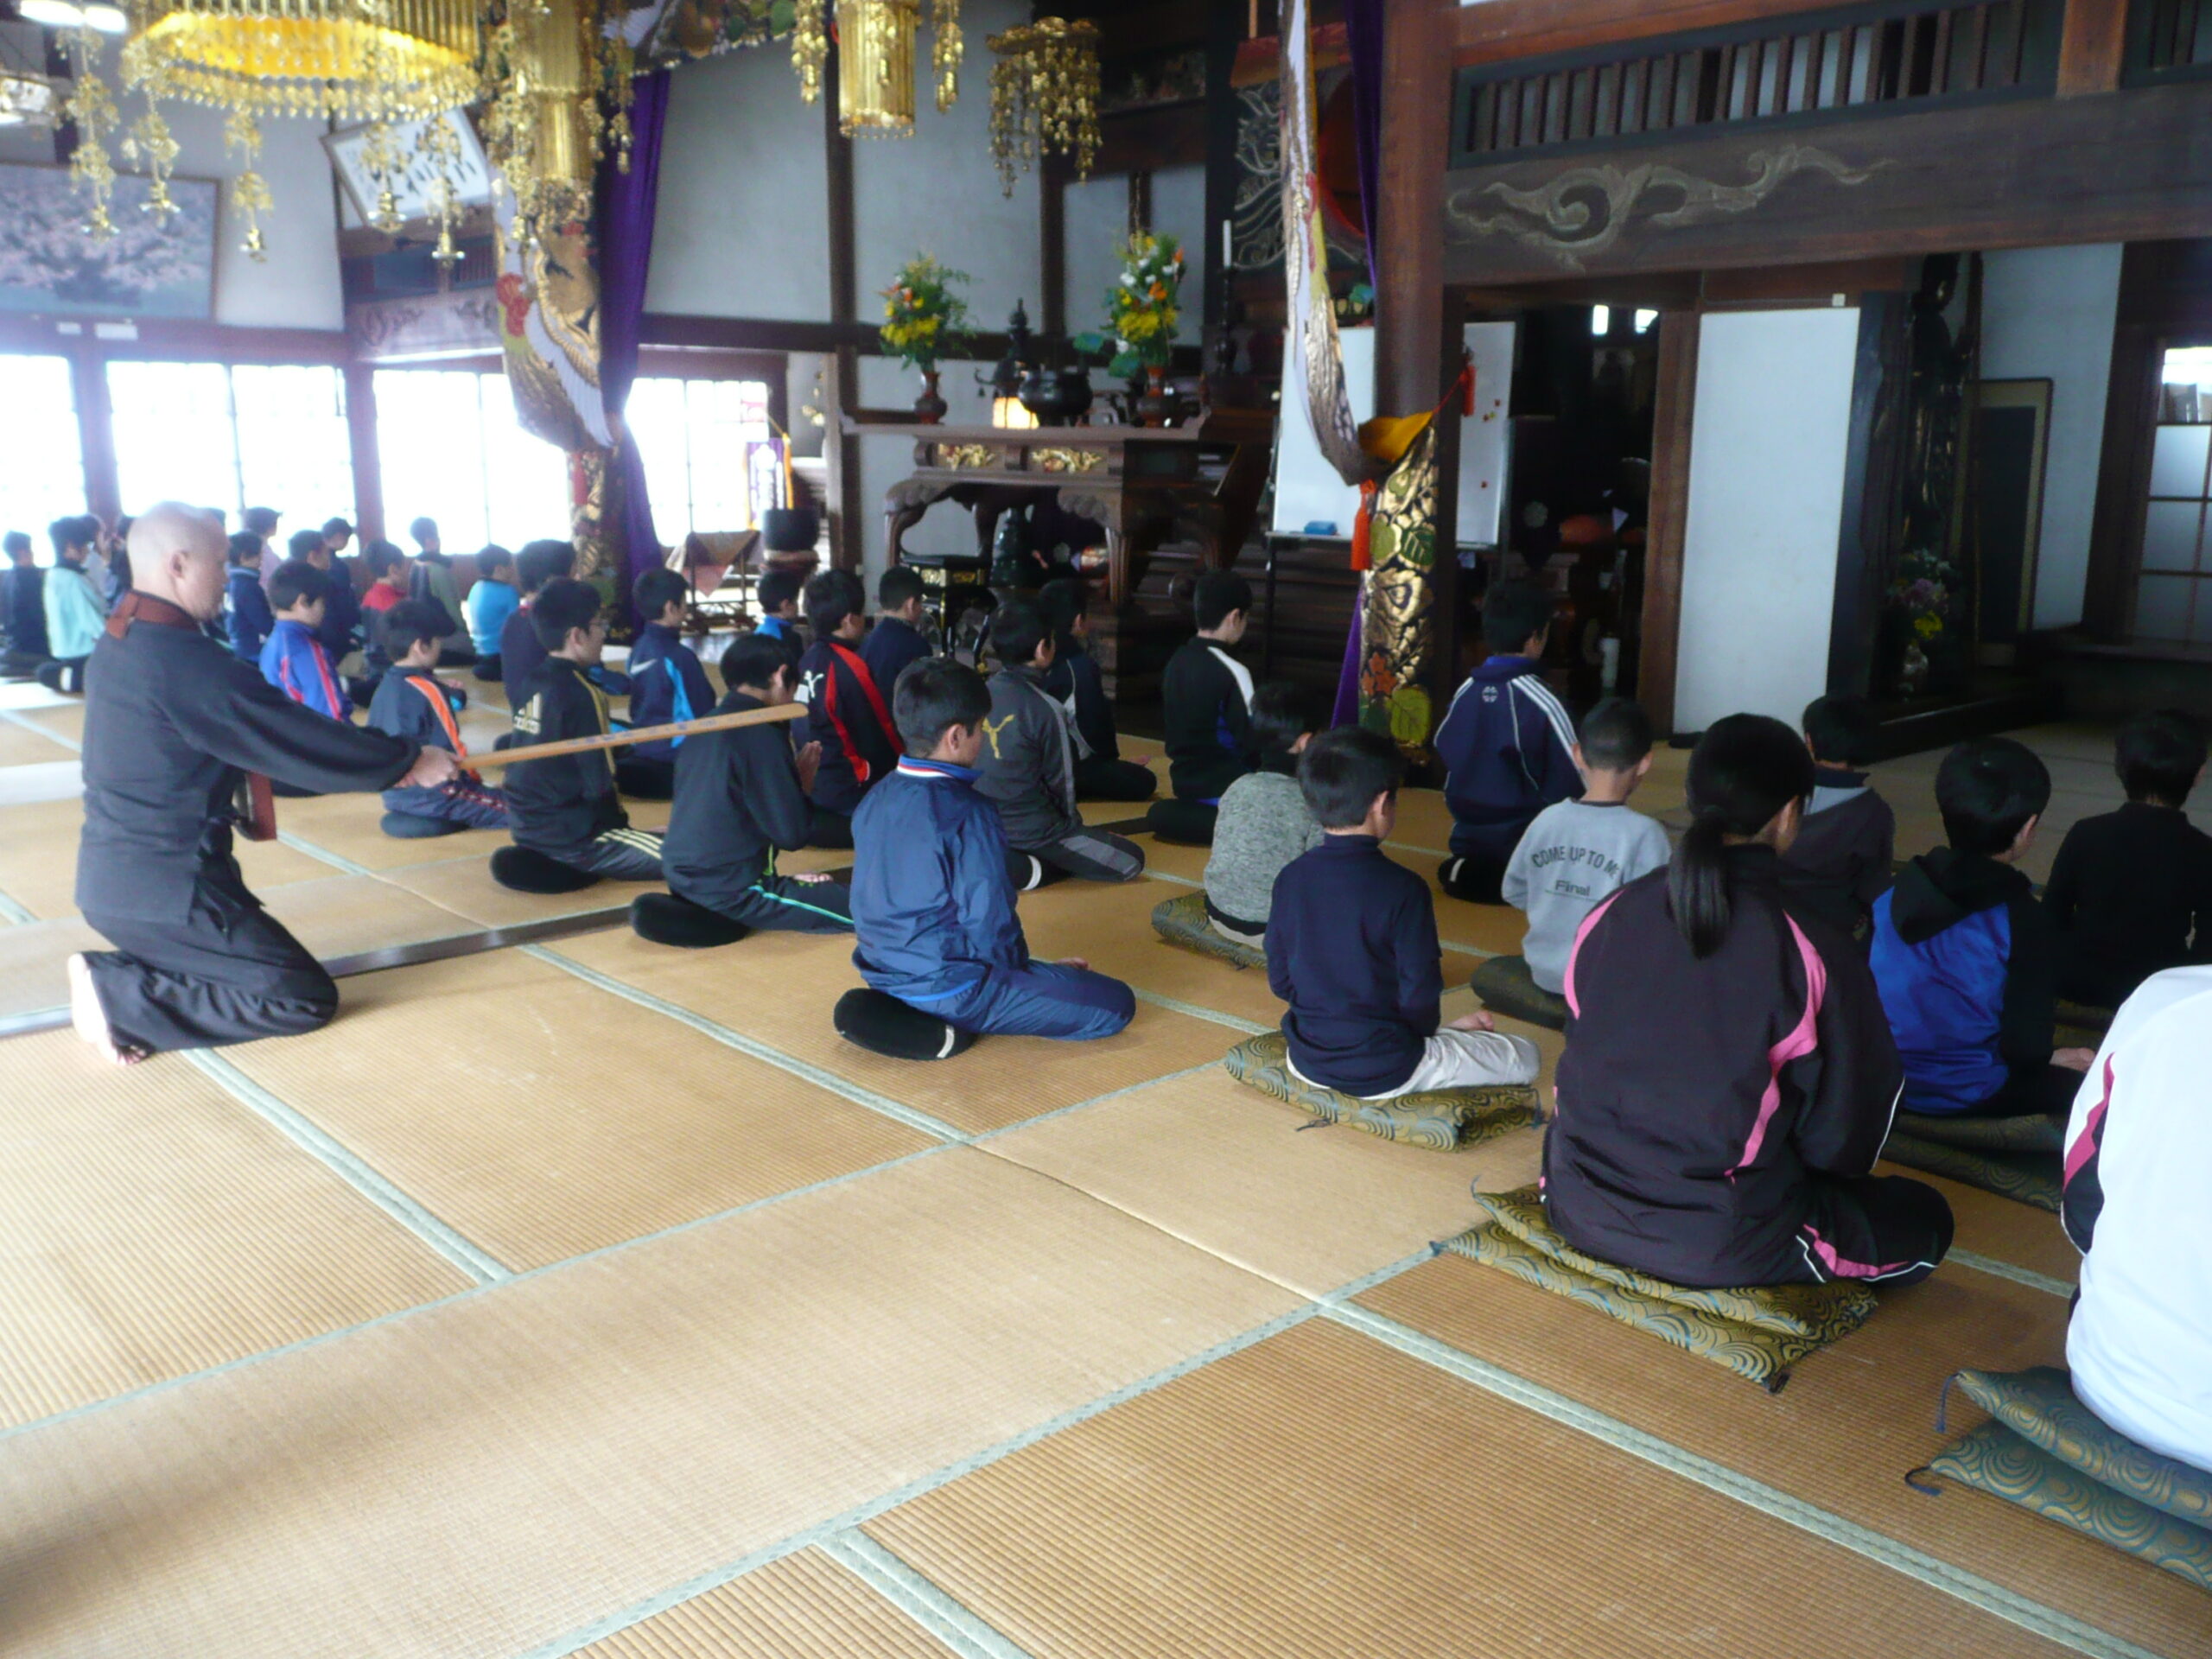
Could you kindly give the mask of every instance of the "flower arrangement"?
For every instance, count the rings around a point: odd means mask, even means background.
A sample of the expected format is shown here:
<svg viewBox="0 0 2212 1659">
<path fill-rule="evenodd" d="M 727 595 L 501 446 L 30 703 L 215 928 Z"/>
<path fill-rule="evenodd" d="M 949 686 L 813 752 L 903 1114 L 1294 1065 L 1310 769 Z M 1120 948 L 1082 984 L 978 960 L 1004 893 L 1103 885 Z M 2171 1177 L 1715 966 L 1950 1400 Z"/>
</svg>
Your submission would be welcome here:
<svg viewBox="0 0 2212 1659">
<path fill-rule="evenodd" d="M 1935 646 L 1949 626 L 1951 608 L 1959 572 L 1939 551 L 1924 548 L 1907 550 L 1901 556 L 1887 594 L 1891 607 L 1904 613 L 1909 637 L 1925 650 Z"/>
<path fill-rule="evenodd" d="M 1180 315 L 1179 298 L 1185 260 L 1175 237 L 1139 233 L 1131 237 L 1126 247 L 1124 269 L 1108 296 L 1108 327 L 1117 352 L 1108 372 L 1127 378 L 1143 369 L 1163 368 L 1168 364 Z"/>
<path fill-rule="evenodd" d="M 948 268 L 931 255 L 920 254 L 900 268 L 891 285 L 881 292 L 886 302 L 880 340 L 887 353 L 927 373 L 944 356 L 959 346 L 969 321 L 969 307 L 953 287 L 971 281 L 967 273 Z"/>
</svg>

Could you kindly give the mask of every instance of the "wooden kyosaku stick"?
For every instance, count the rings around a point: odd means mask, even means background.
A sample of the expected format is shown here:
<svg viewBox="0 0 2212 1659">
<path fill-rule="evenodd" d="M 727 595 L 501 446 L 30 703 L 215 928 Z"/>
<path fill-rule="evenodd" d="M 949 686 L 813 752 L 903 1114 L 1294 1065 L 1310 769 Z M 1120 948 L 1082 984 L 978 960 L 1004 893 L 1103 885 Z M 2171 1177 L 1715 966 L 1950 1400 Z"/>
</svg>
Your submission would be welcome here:
<svg viewBox="0 0 2212 1659">
<path fill-rule="evenodd" d="M 755 725 L 786 722 L 804 718 L 809 709 L 797 702 L 645 728 L 632 728 L 595 736 L 471 754 L 461 765 L 468 771 L 505 767 L 520 762 L 549 759 Z"/>
</svg>

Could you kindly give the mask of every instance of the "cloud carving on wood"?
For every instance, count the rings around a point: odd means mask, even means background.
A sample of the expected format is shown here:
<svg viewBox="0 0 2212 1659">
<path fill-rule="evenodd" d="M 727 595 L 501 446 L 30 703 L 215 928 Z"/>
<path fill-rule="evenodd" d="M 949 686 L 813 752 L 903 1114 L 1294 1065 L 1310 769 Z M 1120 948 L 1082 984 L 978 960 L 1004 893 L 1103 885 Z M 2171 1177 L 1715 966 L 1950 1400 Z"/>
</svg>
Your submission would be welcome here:
<svg viewBox="0 0 2212 1659">
<path fill-rule="evenodd" d="M 1520 189 L 1501 180 L 1455 191 L 1446 200 L 1447 220 L 1464 236 L 1506 235 L 1544 251 L 1570 272 L 1586 270 L 1585 257 L 1608 250 L 1626 232 L 1637 207 L 1655 193 L 1673 192 L 1681 198 L 1675 205 L 1647 214 L 1643 222 L 1669 230 L 1751 212 L 1798 172 L 1815 171 L 1846 187 L 1861 185 L 1889 162 L 1885 158 L 1860 169 L 1815 146 L 1790 143 L 1752 151 L 1743 158 L 1751 178 L 1742 184 L 1726 184 L 1701 178 L 1672 164 L 1649 162 L 1626 168 L 1608 163 L 1570 168 L 1534 189 Z"/>
</svg>

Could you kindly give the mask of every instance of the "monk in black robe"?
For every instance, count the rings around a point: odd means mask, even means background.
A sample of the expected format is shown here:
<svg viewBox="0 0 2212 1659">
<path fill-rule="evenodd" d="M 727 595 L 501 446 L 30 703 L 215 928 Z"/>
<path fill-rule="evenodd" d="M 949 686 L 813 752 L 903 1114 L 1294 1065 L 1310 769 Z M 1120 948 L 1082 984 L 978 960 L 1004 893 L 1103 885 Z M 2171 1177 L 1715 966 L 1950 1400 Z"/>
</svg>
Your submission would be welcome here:
<svg viewBox="0 0 2212 1659">
<path fill-rule="evenodd" d="M 118 948 L 72 957 L 68 964 L 73 1021 L 80 1037 L 125 1065 L 158 1052 L 213 1046 L 317 1029 L 336 1014 L 338 990 L 324 968 L 263 909 L 244 883 L 232 849 L 242 782 L 251 773 L 315 794 L 443 784 L 455 771 L 453 754 L 332 719 L 294 702 L 200 629 L 222 609 L 226 543 L 217 523 L 203 511 L 167 502 L 135 520 L 129 543 L 135 590 L 118 605 L 89 659 L 82 762 L 86 807 L 75 897 L 86 921 Z"/>
</svg>

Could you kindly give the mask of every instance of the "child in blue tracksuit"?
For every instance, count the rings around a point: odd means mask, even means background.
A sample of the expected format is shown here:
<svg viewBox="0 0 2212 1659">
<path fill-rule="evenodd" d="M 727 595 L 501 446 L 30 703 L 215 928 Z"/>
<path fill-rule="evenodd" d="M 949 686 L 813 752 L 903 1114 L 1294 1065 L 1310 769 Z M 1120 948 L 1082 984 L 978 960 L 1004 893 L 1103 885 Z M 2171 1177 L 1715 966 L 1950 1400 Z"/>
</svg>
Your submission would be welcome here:
<svg viewBox="0 0 2212 1659">
<path fill-rule="evenodd" d="M 2053 1050 L 2058 963 L 2056 933 L 2018 863 L 2030 849 L 2051 789 L 2048 770 L 2032 753 L 2012 739 L 1993 738 L 1961 743 L 1947 756 L 1937 772 L 1936 794 L 1948 844 L 1913 860 L 1874 906 L 1871 965 L 1904 1063 L 1904 1107 L 1927 1115 L 2003 1116 L 2067 1113 L 2094 1053 L 2087 1049 Z"/>
<path fill-rule="evenodd" d="M 631 683 L 628 724 L 634 729 L 706 716 L 715 708 L 715 694 L 703 665 L 679 633 L 690 588 L 682 575 L 664 567 L 642 574 L 633 586 L 633 601 L 642 625 L 627 664 Z M 677 739 L 635 745 L 617 757 L 620 792 L 637 799 L 672 799 Z"/>
<path fill-rule="evenodd" d="M 369 708 L 369 725 L 421 746 L 446 748 L 465 763 L 468 754 L 457 722 L 468 701 L 465 690 L 434 676 L 442 649 L 443 615 L 435 604 L 409 600 L 389 607 L 378 620 L 381 646 L 393 665 L 379 680 Z M 390 788 L 382 792 L 383 805 L 391 817 L 461 828 L 505 829 L 512 824 L 504 793 L 484 785 L 478 775 L 464 769 L 442 785 Z M 423 836 L 438 832 L 423 825 L 386 823 L 387 834 Z"/>
<path fill-rule="evenodd" d="M 275 619 L 259 571 L 265 547 L 261 538 L 249 531 L 242 531 L 229 537 L 230 566 L 227 577 L 226 618 L 229 641 L 235 654 L 247 664 L 259 664 L 264 645 L 275 627 Z"/>
<path fill-rule="evenodd" d="M 340 673 L 319 637 L 330 585 L 329 575 L 301 558 L 283 563 L 270 578 L 265 598 L 275 620 L 257 658 L 264 678 L 295 702 L 339 721 L 350 720 L 353 707 Z M 258 594 L 259 580 L 247 567 L 233 567 L 232 580 L 245 575 Z"/>
<path fill-rule="evenodd" d="M 1503 904 L 1501 885 L 1508 864 L 1524 832 L 1545 807 L 1581 795 L 1581 779 L 1573 761 L 1574 727 L 1564 706 L 1542 679 L 1539 664 L 1548 634 L 1552 602 L 1548 594 L 1525 584 L 1506 584 L 1493 589 L 1484 601 L 1483 630 L 1489 657 L 1457 690 L 1435 740 L 1437 755 L 1448 769 L 1445 793 L 1454 822 L 1448 858 L 1440 870 L 1440 882 L 1449 895 L 1474 903 Z"/>
<path fill-rule="evenodd" d="M 930 658 L 907 669 L 896 689 L 894 717 L 906 749 L 893 770 L 862 798 L 854 818 L 855 862 L 851 887 L 856 966 L 869 986 L 963 1033 L 1085 1039 L 1115 1035 L 1130 1023 L 1135 1005 L 1128 986 L 1090 970 L 1084 962 L 1033 963 L 1015 912 L 1006 836 L 995 807 L 974 789 L 991 696 L 980 674 L 950 658 Z"/>
</svg>

